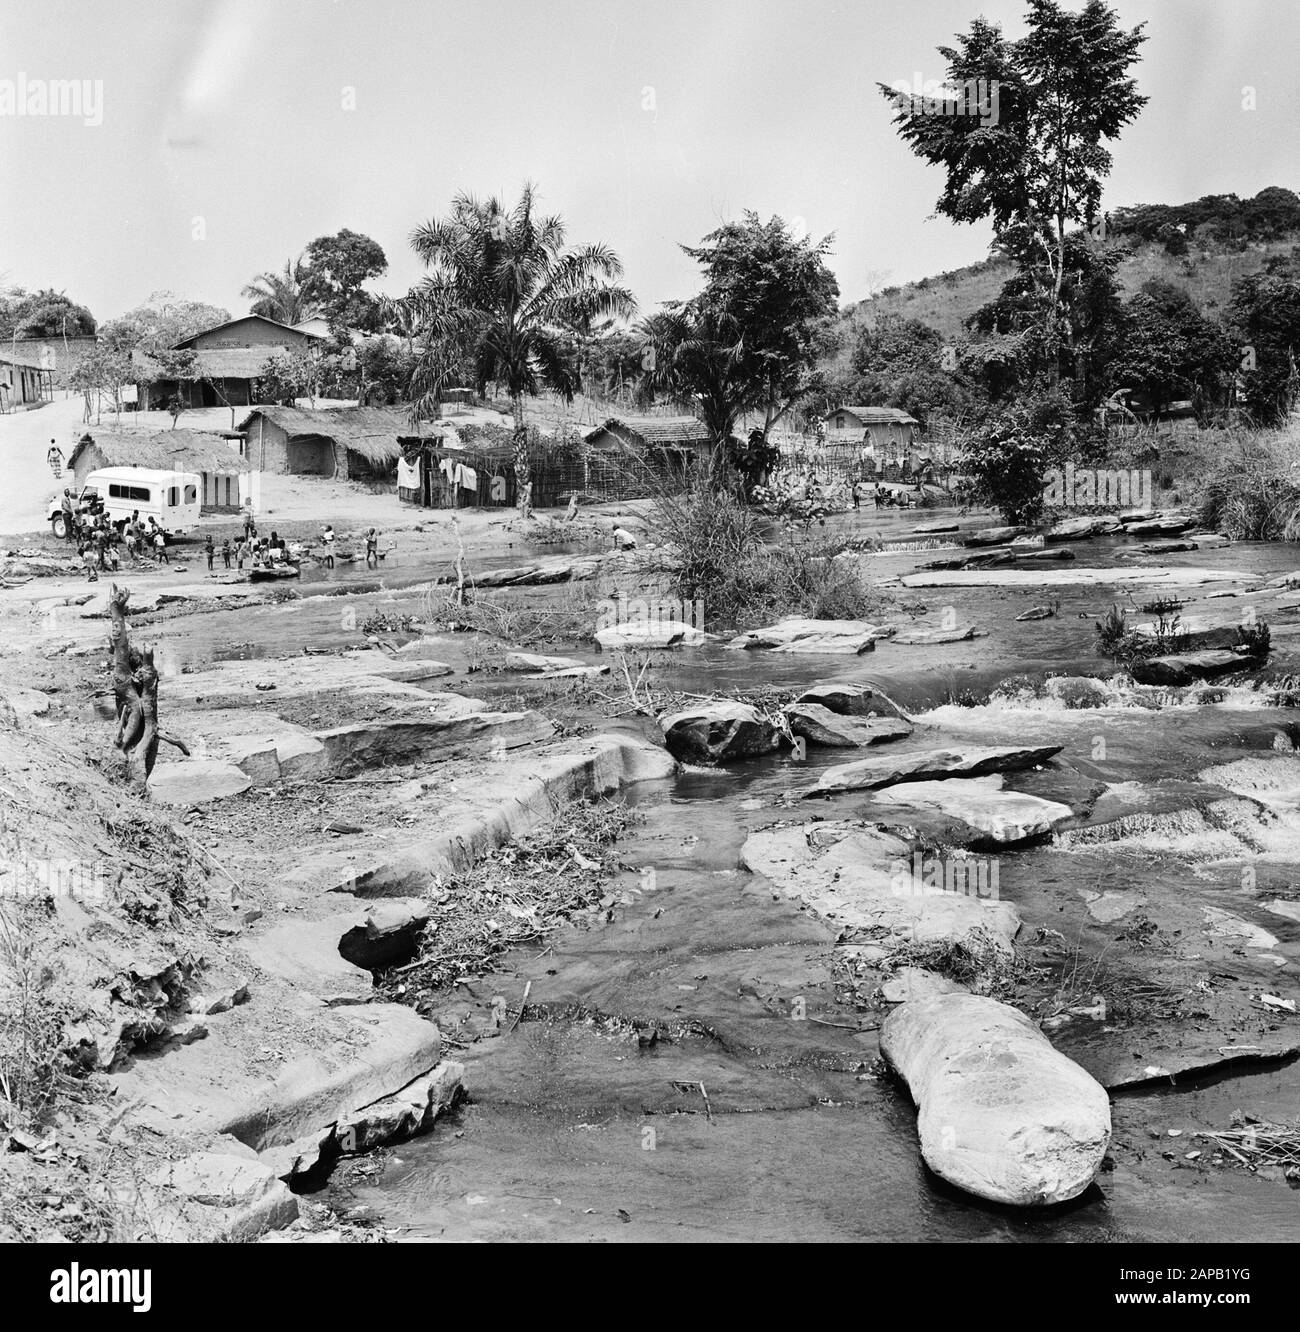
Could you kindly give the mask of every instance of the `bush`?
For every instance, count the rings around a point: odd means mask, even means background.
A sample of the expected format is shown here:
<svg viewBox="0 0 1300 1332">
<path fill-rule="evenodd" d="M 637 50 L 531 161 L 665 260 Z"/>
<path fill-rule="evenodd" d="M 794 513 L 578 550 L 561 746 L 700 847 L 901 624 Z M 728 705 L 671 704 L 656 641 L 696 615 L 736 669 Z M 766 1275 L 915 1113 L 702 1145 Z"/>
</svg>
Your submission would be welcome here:
<svg viewBox="0 0 1300 1332">
<path fill-rule="evenodd" d="M 846 550 L 846 540 L 812 535 L 810 523 L 785 525 L 781 545 L 769 546 L 764 540 L 758 516 L 729 490 L 716 486 L 707 477 L 681 496 L 659 495 L 655 505 L 655 524 L 670 556 L 671 594 L 685 601 L 703 600 L 711 623 L 734 626 L 794 615 L 828 619 L 859 619 L 879 610 L 884 599 L 863 580 L 856 560 L 836 560 Z"/>
</svg>

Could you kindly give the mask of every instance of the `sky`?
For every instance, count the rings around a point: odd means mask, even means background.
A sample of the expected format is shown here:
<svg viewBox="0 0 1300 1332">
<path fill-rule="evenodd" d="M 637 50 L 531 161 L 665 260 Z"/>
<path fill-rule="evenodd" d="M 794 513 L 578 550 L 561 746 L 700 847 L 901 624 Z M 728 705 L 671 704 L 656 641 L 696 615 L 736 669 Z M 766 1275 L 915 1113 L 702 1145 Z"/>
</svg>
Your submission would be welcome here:
<svg viewBox="0 0 1300 1332">
<path fill-rule="evenodd" d="M 348 227 L 379 240 L 391 264 L 375 289 L 401 295 L 421 274 L 408 235 L 462 192 L 513 197 L 526 179 L 537 183 L 543 207 L 566 218 L 571 241 L 604 241 L 620 255 L 643 312 L 697 290 L 697 266 L 679 250 L 748 208 L 835 237 L 832 263 L 846 304 L 884 286 L 942 272 L 985 257 L 991 232 L 933 217 L 942 173 L 914 158 L 898 138 L 875 83 L 943 76 L 937 50 L 980 14 L 1021 35 L 1022 0 L 598 0 L 168 0 L 0 0 L 0 277 L 22 286 L 62 289 L 105 321 L 162 289 L 244 313 L 243 284 L 301 252 L 312 238 Z M 1248 196 L 1271 184 L 1300 188 L 1292 93 L 1300 41 L 1300 5 L 1277 0 L 1114 0 L 1124 26 L 1148 25 L 1138 84 L 1152 100 L 1116 146 L 1104 204 L 1183 202 L 1213 192 Z M 90 80 L 82 117 L 5 114 L 4 80 Z"/>
</svg>

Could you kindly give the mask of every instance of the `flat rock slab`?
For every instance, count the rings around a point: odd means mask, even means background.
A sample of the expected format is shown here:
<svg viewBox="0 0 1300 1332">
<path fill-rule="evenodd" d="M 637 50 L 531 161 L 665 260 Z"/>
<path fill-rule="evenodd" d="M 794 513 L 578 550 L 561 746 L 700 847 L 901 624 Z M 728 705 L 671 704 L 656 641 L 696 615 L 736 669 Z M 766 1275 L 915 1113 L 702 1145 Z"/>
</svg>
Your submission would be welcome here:
<svg viewBox="0 0 1300 1332">
<path fill-rule="evenodd" d="M 887 641 L 897 645 L 939 645 L 967 641 L 987 635 L 973 626 L 964 627 L 923 629 L 912 628 L 900 630 Z"/>
<path fill-rule="evenodd" d="M 784 711 L 794 735 L 804 737 L 809 743 L 831 747 L 864 747 L 907 737 L 914 731 L 911 723 L 899 717 L 863 717 L 843 716 L 815 703 L 796 702 L 787 706 Z"/>
<path fill-rule="evenodd" d="M 1289 806 L 1300 804 L 1300 757 L 1285 755 L 1257 755 L 1205 768 L 1198 775 L 1200 780 L 1265 803 Z"/>
<path fill-rule="evenodd" d="M 933 1171 L 956 1186 L 986 1200 L 1018 1206 L 1042 1206 L 1065 1202 L 1082 1194 L 1094 1181 L 1110 1142 L 1111 1122 L 1107 1092 L 1091 1075 L 1053 1047 L 1028 1017 L 1006 1004 L 971 994 L 946 994 L 908 1001 L 884 1019 L 880 1040 L 882 1055 L 905 1082 L 918 1108 L 918 1130 L 923 1158 Z"/>
<path fill-rule="evenodd" d="M 1175 535 L 1189 530 L 1195 526 L 1196 520 L 1194 516 L 1174 514 L 1125 524 L 1127 533 L 1137 537 Z"/>
<path fill-rule="evenodd" d="M 554 657 L 523 652 L 512 651 L 507 653 L 505 659 L 506 670 L 532 673 L 541 672 L 562 671 L 574 668 L 586 668 L 586 663 L 579 659 L 562 657 Z"/>
<path fill-rule="evenodd" d="M 669 751 L 675 758 L 685 761 L 725 762 L 773 752 L 781 745 L 783 737 L 776 725 L 750 704 L 716 699 L 677 713 L 666 714 L 659 719 Z"/>
<path fill-rule="evenodd" d="M 881 788 L 904 782 L 916 782 L 953 777 L 975 777 L 999 772 L 1016 771 L 1039 766 L 1059 754 L 1063 745 L 1034 747 L 973 747 L 965 749 L 934 749 L 861 760 L 824 770 L 815 786 L 803 792 L 804 798 L 841 792 Z"/>
<path fill-rule="evenodd" d="M 323 745 L 328 772 L 339 773 L 391 764 L 429 761 L 466 753 L 485 754 L 505 752 L 552 738 L 555 726 L 538 712 L 500 713 L 471 711 L 451 706 L 440 715 L 359 722 L 314 733 L 317 740 Z"/>
<path fill-rule="evenodd" d="M 959 532 L 959 525 L 955 523 L 939 523 L 924 524 L 914 527 L 911 532 L 916 535 L 935 535 Z"/>
<path fill-rule="evenodd" d="M 241 940 L 238 948 L 254 966 L 329 1006 L 364 1003 L 374 996 L 373 978 L 369 971 L 345 959 L 339 951 L 340 940 L 359 926 L 364 931 L 365 923 L 355 911 L 315 920 L 292 919 Z"/>
<path fill-rule="evenodd" d="M 404 1005 L 383 1003 L 331 1008 L 282 988 L 279 994 L 263 996 L 268 1002 L 244 1004 L 211 1020 L 209 1039 L 169 1051 L 165 1059 L 142 1059 L 109 1076 L 123 1105 L 131 1101 L 136 1117 L 168 1134 L 228 1133 L 256 1151 L 291 1144 L 380 1099 L 397 1092 L 438 1065 L 441 1048 L 439 1028 Z M 283 1058 L 267 1058 L 268 1047 Z"/>
<path fill-rule="evenodd" d="M 1203 651 L 1154 657 L 1135 662 L 1132 670 L 1133 678 L 1143 684 L 1178 686 L 1258 667 L 1260 662 L 1258 658 L 1225 649 L 1209 649 Z"/>
<path fill-rule="evenodd" d="M 1076 567 L 1068 569 L 983 569 L 923 571 L 903 576 L 900 581 L 904 587 L 1017 587 L 1034 590 L 1049 586 L 1092 585 L 1098 586 L 1162 584 L 1194 586 L 1218 582 L 1245 581 L 1239 572 L 1224 569 L 1159 567 L 1153 566 L 1145 569 Z"/>
<path fill-rule="evenodd" d="M 256 786 L 270 785 L 280 781 L 305 780 L 324 775 L 327 767 L 323 745 L 306 728 L 285 721 L 268 711 L 232 708 L 216 708 L 176 714 L 171 724 L 174 732 L 190 746 L 195 757 L 224 760 L 232 763 L 247 775 Z"/>
<path fill-rule="evenodd" d="M 890 633 L 885 628 L 862 621 L 789 618 L 769 627 L 743 633 L 725 645 L 734 650 L 768 650 L 791 653 L 858 655 L 873 649 L 876 641 Z"/>
<path fill-rule="evenodd" d="M 960 821 L 984 836 L 998 843 L 1013 843 L 1048 834 L 1075 816 L 1070 806 L 1020 792 L 1004 790 L 1001 776 L 933 782 L 908 782 L 877 793 L 874 803 L 892 806 L 930 809 Z"/>
<path fill-rule="evenodd" d="M 1116 521 L 1094 516 L 1086 516 L 1064 521 L 1048 529 L 1044 534 L 1044 538 L 1047 543 L 1054 543 L 1088 539 L 1101 533 L 1119 530 L 1120 524 Z"/>
<path fill-rule="evenodd" d="M 161 803 L 174 806 L 202 804 L 240 794 L 253 786 L 253 780 L 233 762 L 216 759 L 189 758 L 173 762 L 159 762 L 149 778 L 148 785 L 151 797 Z"/>
<path fill-rule="evenodd" d="M 679 647 L 699 647 L 708 641 L 707 633 L 695 627 L 671 620 L 641 623 L 636 622 L 599 629 L 594 634 L 595 641 L 605 650 L 640 649 L 665 649 Z"/>
<path fill-rule="evenodd" d="M 1024 526 L 1004 526 L 978 530 L 968 535 L 963 543 L 968 546 L 989 546 L 1006 544 L 1019 537 L 1031 534 L 1032 529 Z"/>
<path fill-rule="evenodd" d="M 787 896 L 797 898 L 833 924 L 898 947 L 910 943 L 966 944 L 984 953 L 992 949 L 1010 958 L 1021 920 L 1013 905 L 970 891 L 947 891 L 915 876 L 911 843 L 877 827 L 847 822 L 824 822 L 767 829 L 750 835 L 742 847 L 741 863 Z"/>
</svg>

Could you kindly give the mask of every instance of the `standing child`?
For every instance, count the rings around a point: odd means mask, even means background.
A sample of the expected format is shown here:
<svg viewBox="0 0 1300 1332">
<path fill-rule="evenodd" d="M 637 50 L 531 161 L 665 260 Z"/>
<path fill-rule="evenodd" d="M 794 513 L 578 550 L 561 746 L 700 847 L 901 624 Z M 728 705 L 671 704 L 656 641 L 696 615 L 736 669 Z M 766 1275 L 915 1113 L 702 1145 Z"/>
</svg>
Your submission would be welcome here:
<svg viewBox="0 0 1300 1332">
<path fill-rule="evenodd" d="M 215 547 L 213 537 L 209 534 L 206 539 L 205 544 L 205 551 L 207 566 L 210 572 L 214 569 L 214 565 Z"/>
<path fill-rule="evenodd" d="M 166 539 L 164 531 L 159 527 L 155 527 L 153 538 L 153 543 L 157 559 L 164 563 L 170 563 L 169 556 L 166 547 Z"/>
<path fill-rule="evenodd" d="M 222 550 L 222 554 L 224 566 L 228 571 L 231 567 L 231 544 L 228 537 L 223 539 Z"/>
<path fill-rule="evenodd" d="M 247 542 L 241 538 L 237 541 L 235 549 L 235 556 L 238 570 L 242 571 L 244 566 L 247 550 Z"/>
<path fill-rule="evenodd" d="M 369 568 L 373 561 L 376 568 L 379 562 L 378 551 L 378 534 L 375 528 L 370 528 L 367 534 L 366 541 L 366 563 Z"/>
<path fill-rule="evenodd" d="M 82 542 L 78 544 L 78 553 L 83 563 L 89 581 L 98 581 L 98 574 L 95 557 L 91 548 Z"/>
</svg>

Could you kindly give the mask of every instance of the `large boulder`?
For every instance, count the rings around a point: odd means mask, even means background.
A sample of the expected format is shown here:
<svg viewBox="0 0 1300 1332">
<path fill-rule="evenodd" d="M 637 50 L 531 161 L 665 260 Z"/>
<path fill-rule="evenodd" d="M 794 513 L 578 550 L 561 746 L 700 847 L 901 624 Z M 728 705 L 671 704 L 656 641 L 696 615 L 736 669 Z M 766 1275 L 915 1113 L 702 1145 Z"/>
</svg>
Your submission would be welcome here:
<svg viewBox="0 0 1300 1332">
<path fill-rule="evenodd" d="M 1154 657 L 1135 662 L 1132 669 L 1133 679 L 1142 684 L 1178 686 L 1254 668 L 1260 664 L 1259 658 L 1227 649 L 1212 649 L 1202 651 Z"/>
<path fill-rule="evenodd" d="M 965 537 L 965 546 L 988 546 L 1006 544 L 1017 538 L 1031 533 L 1033 529 L 1023 526 L 1004 526 L 978 530 Z"/>
<path fill-rule="evenodd" d="M 843 716 L 815 703 L 797 702 L 787 706 L 784 711 L 793 734 L 804 737 L 809 743 L 831 747 L 862 747 L 907 737 L 914 730 L 911 723 L 899 717 L 865 717 Z"/>
<path fill-rule="evenodd" d="M 891 786 L 901 782 L 916 782 L 953 777 L 975 777 L 993 773 L 1022 770 L 1038 766 L 1053 758 L 1064 746 L 1034 747 L 972 747 L 961 749 L 933 749 L 866 759 L 826 769 L 813 787 L 802 793 L 808 797 Z"/>
<path fill-rule="evenodd" d="M 729 649 L 744 650 L 767 649 L 779 652 L 794 653 L 858 655 L 873 649 L 877 640 L 890 634 L 890 630 L 864 621 L 852 620 L 821 620 L 798 618 L 787 618 L 772 626 L 743 633 L 726 644 Z"/>
<path fill-rule="evenodd" d="M 935 1173 L 960 1188 L 986 1200 L 1018 1206 L 1050 1205 L 1074 1199 L 1092 1184 L 1110 1142 L 1111 1124 L 1107 1092 L 1084 1070 L 1053 1047 L 1028 1017 L 1007 1005 L 980 995 L 955 993 L 916 998 L 886 1016 L 880 1034 L 880 1052 L 904 1081 L 918 1108 L 918 1130 L 923 1158 Z"/>
<path fill-rule="evenodd" d="M 1070 806 L 1028 794 L 1002 789 L 1002 777 L 996 776 L 935 782 L 907 782 L 877 793 L 875 799 L 878 804 L 933 810 L 960 821 L 989 840 L 999 843 L 1013 843 L 1049 834 L 1075 815 Z"/>
<path fill-rule="evenodd" d="M 660 719 L 668 748 L 673 757 L 683 761 L 725 762 L 773 752 L 782 744 L 782 733 L 775 723 L 749 704 L 724 700 L 711 700 L 690 709 L 663 715 Z"/>
<path fill-rule="evenodd" d="M 603 650 L 646 649 L 663 649 L 677 647 L 698 647 L 707 642 L 707 635 L 703 630 L 676 620 L 656 620 L 634 621 L 598 629 L 593 636 Z"/>
<path fill-rule="evenodd" d="M 836 714 L 852 717 L 875 717 L 907 719 L 899 707 L 887 696 L 869 683 L 846 683 L 832 681 L 814 684 L 801 695 L 796 702 L 819 705 Z"/>
</svg>

